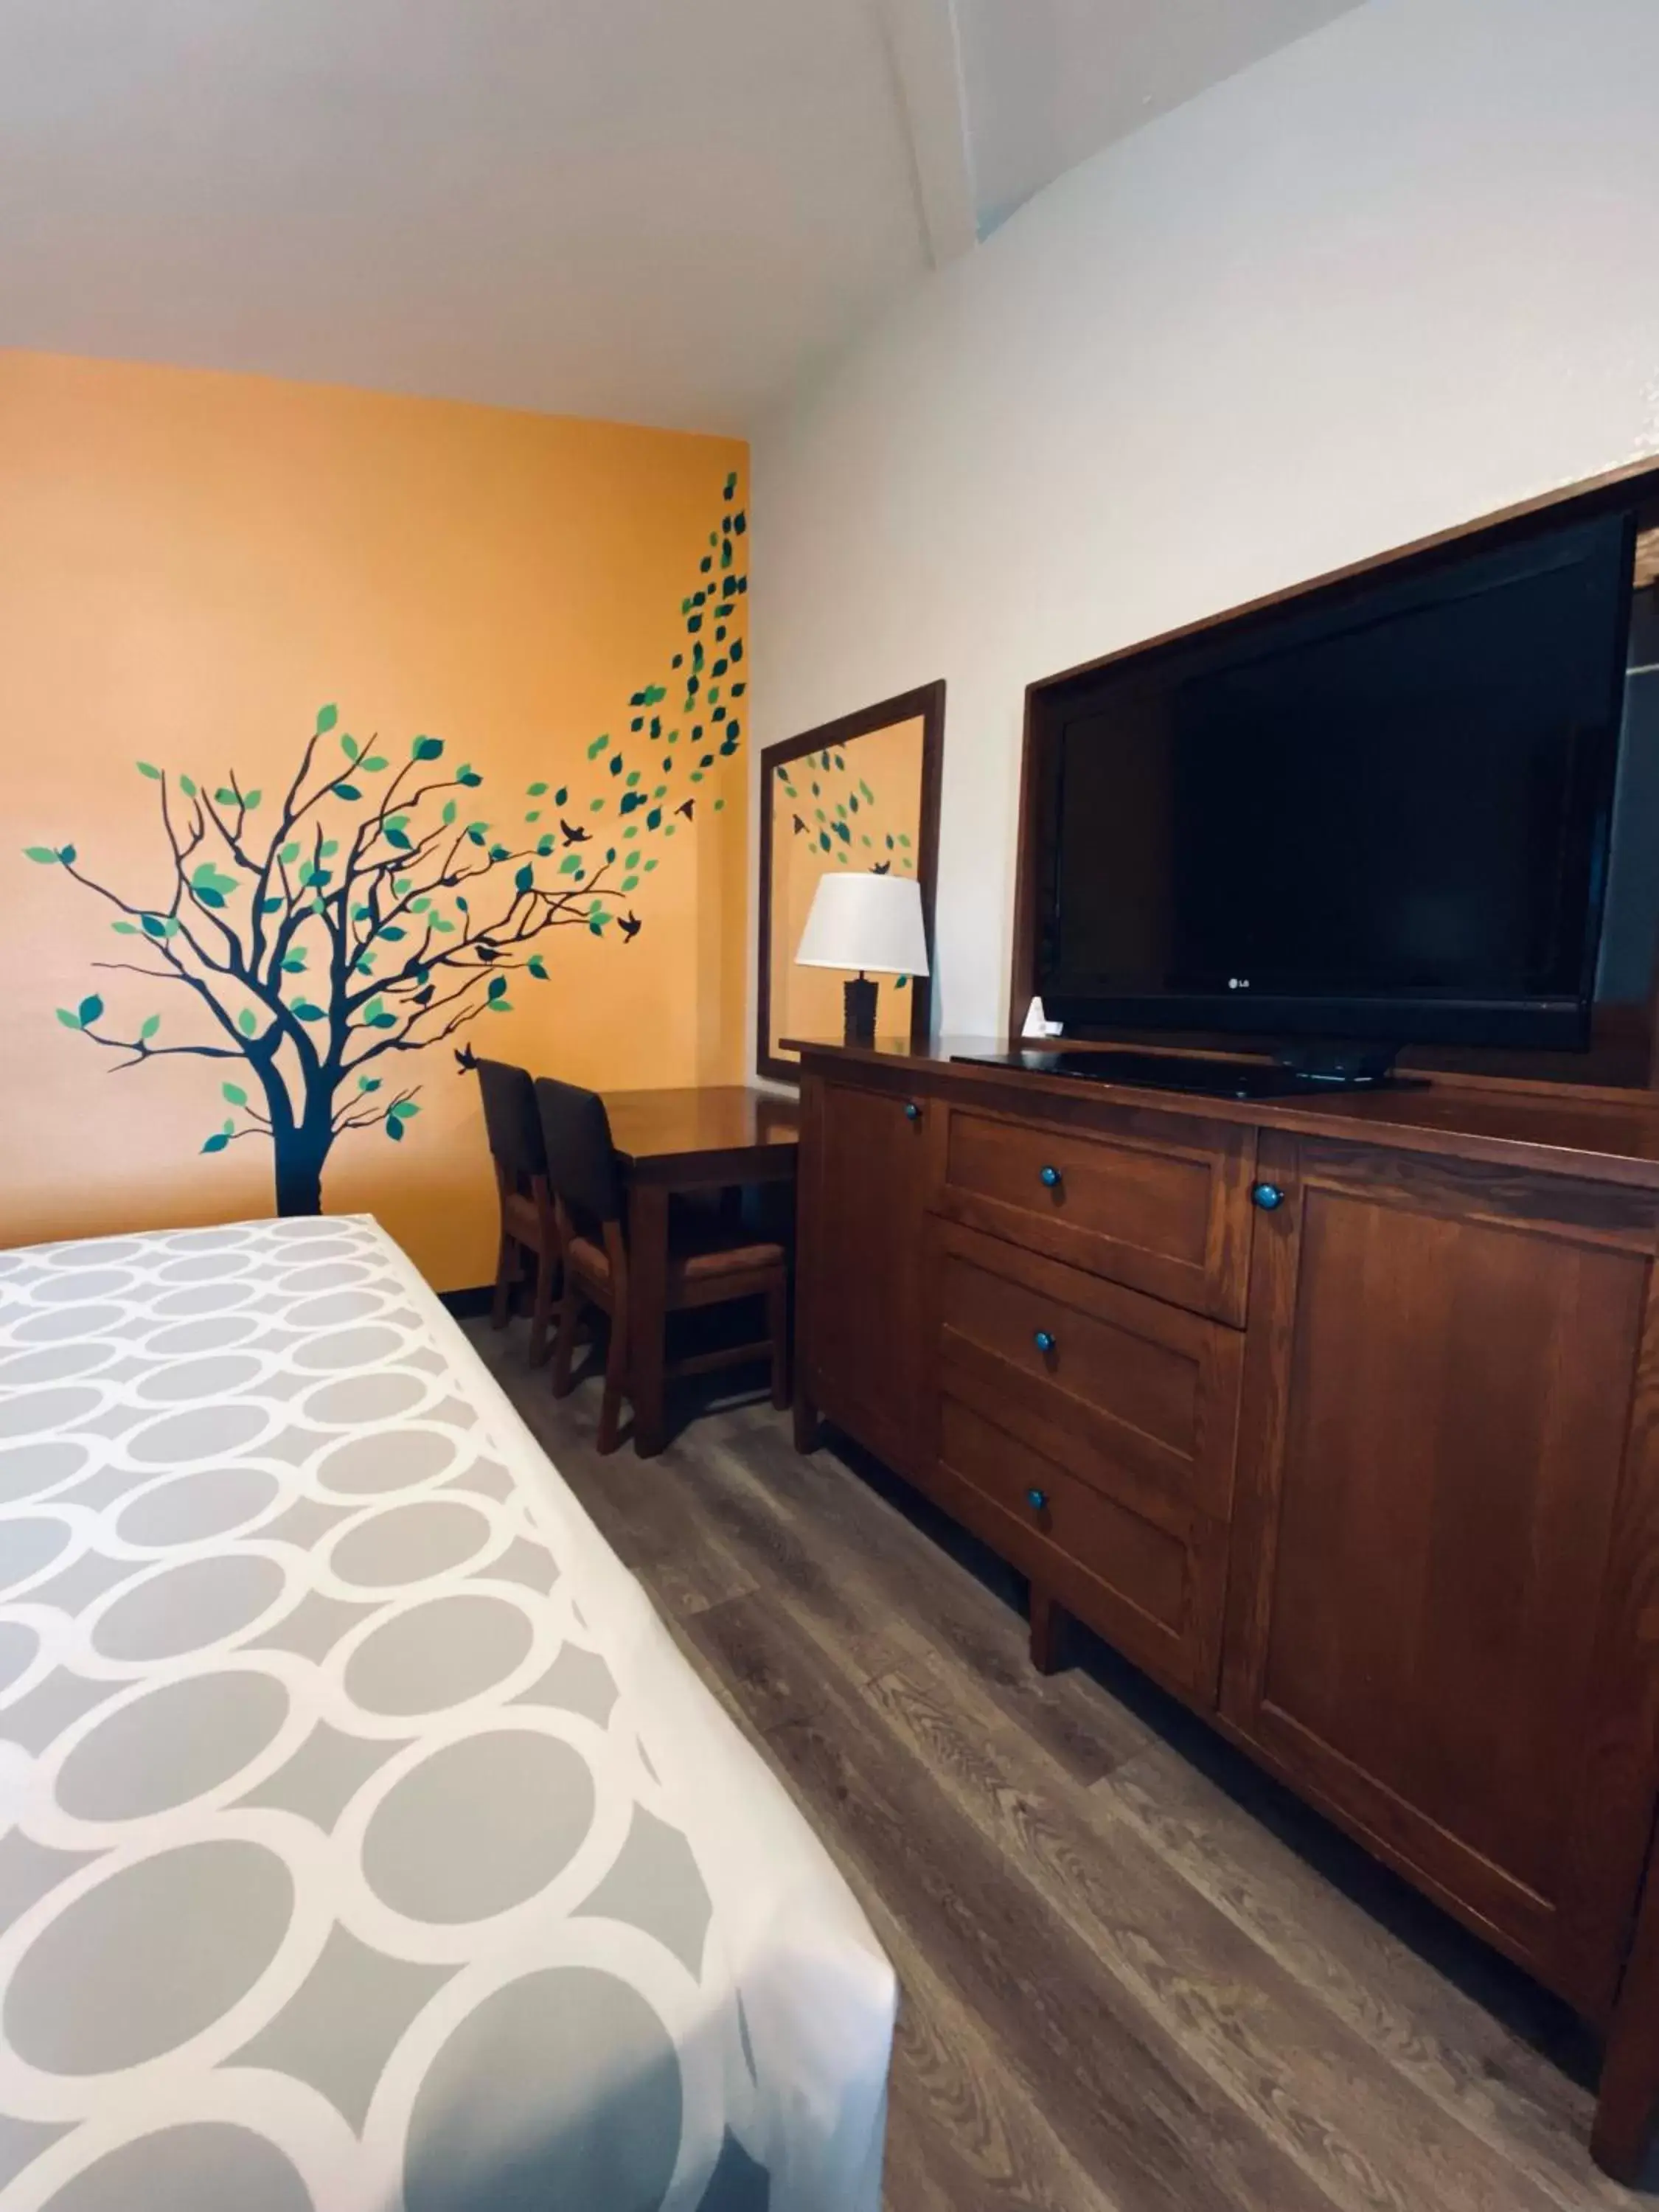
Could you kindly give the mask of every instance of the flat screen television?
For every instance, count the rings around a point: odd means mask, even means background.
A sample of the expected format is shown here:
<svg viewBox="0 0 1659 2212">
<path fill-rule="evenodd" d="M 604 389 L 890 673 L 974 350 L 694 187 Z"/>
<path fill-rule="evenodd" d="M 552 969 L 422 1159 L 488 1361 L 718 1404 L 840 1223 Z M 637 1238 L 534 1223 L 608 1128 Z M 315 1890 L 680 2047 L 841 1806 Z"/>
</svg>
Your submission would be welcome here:
<svg viewBox="0 0 1659 2212">
<path fill-rule="evenodd" d="M 1608 867 L 1631 603 L 1634 518 L 1616 514 L 1539 526 L 1405 561 L 1061 679 L 1036 701 L 1036 982 L 1048 1013 L 1076 1033 L 1129 1030 L 1562 1049 L 1587 1045 Z"/>
</svg>

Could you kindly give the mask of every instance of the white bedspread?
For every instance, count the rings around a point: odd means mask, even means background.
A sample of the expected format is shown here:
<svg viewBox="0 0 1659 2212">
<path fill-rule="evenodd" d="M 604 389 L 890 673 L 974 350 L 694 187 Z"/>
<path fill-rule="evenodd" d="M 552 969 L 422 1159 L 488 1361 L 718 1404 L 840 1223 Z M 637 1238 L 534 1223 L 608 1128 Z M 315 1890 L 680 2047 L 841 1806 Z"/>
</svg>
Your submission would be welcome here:
<svg viewBox="0 0 1659 2212">
<path fill-rule="evenodd" d="M 701 1684 L 447 1315 L 374 1222 L 352 1217 L 142 1236 L 0 1253 L 0 2204 L 9 2212 L 877 2212 L 895 1983 L 860 1911 L 799 1813 Z"/>
</svg>

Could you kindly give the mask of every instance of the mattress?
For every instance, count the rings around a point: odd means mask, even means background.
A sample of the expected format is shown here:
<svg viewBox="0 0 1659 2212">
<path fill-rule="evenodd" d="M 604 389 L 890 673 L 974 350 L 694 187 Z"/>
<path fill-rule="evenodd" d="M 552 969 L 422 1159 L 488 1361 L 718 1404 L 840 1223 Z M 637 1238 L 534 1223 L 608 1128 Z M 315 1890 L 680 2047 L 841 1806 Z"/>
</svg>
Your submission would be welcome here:
<svg viewBox="0 0 1659 2212">
<path fill-rule="evenodd" d="M 442 1307 L 372 1219 L 268 1221 L 0 1253 L 0 2205 L 12 2212 L 877 2212 L 895 1983 L 856 1902 L 792 1802 L 709 1695 Z"/>
</svg>

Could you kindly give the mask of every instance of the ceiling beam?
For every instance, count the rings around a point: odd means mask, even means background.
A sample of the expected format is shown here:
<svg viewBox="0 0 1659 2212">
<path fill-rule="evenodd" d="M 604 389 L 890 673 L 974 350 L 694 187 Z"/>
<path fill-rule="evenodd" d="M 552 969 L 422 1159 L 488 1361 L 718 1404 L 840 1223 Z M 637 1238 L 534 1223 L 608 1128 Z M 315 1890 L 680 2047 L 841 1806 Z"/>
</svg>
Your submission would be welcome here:
<svg viewBox="0 0 1659 2212">
<path fill-rule="evenodd" d="M 919 216 L 930 259 L 937 268 L 953 259 L 976 243 L 977 230 L 964 85 L 954 0 L 877 0 L 909 142 Z"/>
</svg>

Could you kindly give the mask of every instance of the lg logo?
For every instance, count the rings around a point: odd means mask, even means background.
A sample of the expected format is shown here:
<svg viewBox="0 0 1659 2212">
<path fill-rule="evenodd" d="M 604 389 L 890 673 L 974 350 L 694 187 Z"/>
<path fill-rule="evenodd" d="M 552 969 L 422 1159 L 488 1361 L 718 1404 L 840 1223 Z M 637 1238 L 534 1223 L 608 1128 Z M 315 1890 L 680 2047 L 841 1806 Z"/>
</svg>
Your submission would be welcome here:
<svg viewBox="0 0 1659 2212">
<path fill-rule="evenodd" d="M 1249 979 L 1231 977 L 1228 982 L 1229 990 L 1248 990 L 1250 987 Z"/>
</svg>

